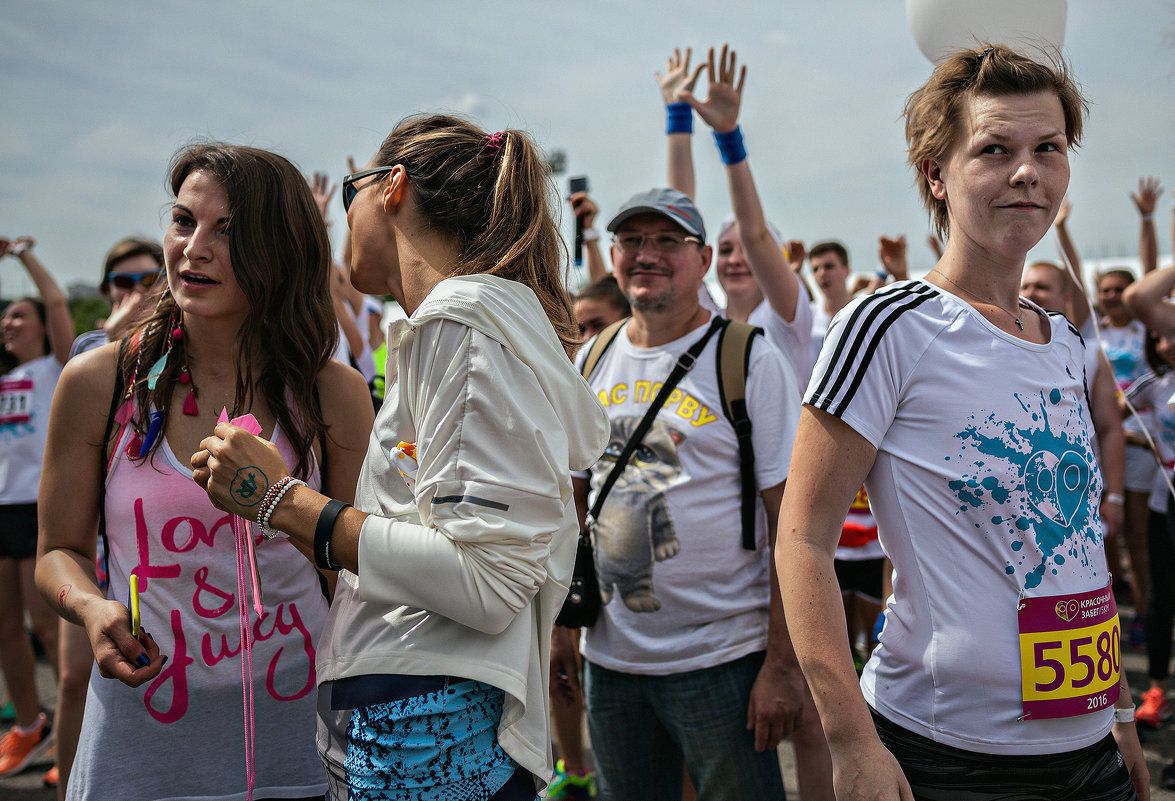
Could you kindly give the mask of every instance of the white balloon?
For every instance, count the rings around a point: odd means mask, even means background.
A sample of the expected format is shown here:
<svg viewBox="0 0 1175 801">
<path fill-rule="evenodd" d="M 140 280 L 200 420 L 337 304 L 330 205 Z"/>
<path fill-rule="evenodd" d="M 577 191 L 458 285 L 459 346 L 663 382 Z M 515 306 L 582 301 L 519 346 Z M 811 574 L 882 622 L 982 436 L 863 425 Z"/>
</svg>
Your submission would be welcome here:
<svg viewBox="0 0 1175 801">
<path fill-rule="evenodd" d="M 932 62 L 937 63 L 954 50 L 972 48 L 984 42 L 1007 45 L 1021 52 L 1040 51 L 1059 53 L 1063 47 L 1067 14 L 1067 0 L 906 0 L 906 10 L 909 27 L 920 50 Z"/>
</svg>

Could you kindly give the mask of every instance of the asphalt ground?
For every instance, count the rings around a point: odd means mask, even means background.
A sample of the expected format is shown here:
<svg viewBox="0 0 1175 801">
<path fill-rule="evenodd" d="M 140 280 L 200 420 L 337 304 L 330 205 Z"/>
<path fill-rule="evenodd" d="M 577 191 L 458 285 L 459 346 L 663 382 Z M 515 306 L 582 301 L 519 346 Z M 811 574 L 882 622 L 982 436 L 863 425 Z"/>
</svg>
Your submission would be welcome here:
<svg viewBox="0 0 1175 801">
<path fill-rule="evenodd" d="M 1157 783 L 1161 769 L 1175 758 L 1175 717 L 1159 730 L 1140 729 L 1152 781 L 1152 800 L 1157 801 L 1175 801 L 1175 792 L 1159 789 Z M 56 801 L 56 791 L 42 787 L 42 777 L 51 765 L 51 759 L 42 757 L 21 774 L 0 779 L 0 801 Z M 1125 649 L 1122 661 L 1137 704 L 1143 691 L 1149 687 L 1146 675 L 1146 659 L 1144 650 Z M 800 798 L 795 777 L 795 761 L 790 743 L 786 741 L 780 747 L 780 756 L 788 797 L 792 801 Z M 52 709 L 56 696 L 56 688 L 51 669 L 44 660 L 39 660 L 37 670 L 38 691 L 46 709 Z M 1123 620 L 1129 622 L 1130 610 L 1124 610 Z"/>
</svg>

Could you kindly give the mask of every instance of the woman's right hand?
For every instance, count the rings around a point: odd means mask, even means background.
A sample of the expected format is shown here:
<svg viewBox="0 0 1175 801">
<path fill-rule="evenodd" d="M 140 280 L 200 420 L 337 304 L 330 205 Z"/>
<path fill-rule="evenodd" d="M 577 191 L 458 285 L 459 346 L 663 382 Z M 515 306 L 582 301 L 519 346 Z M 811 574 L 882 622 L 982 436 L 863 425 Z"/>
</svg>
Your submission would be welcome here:
<svg viewBox="0 0 1175 801">
<path fill-rule="evenodd" d="M 168 658 L 160 654 L 159 647 L 147 632 L 143 631 L 138 639 L 132 636 L 130 628 L 130 613 L 126 606 L 117 601 L 103 599 L 90 604 L 82 615 L 86 629 L 100 673 L 103 677 L 116 679 L 131 687 L 137 687 L 157 676 Z"/>
</svg>

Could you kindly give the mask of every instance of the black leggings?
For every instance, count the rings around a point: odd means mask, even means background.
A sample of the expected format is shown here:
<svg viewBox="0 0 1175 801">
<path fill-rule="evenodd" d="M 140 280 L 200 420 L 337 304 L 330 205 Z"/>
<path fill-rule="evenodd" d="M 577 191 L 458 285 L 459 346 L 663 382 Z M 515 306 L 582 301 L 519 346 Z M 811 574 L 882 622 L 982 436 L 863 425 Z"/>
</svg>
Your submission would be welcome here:
<svg viewBox="0 0 1175 801">
<path fill-rule="evenodd" d="M 871 710 L 880 739 L 899 763 L 917 801 L 1137 801 L 1137 796 L 1112 734 L 1088 747 L 1065 753 L 1034 755 L 995 755 L 972 752 L 937 743 L 901 727 Z"/>
<path fill-rule="evenodd" d="M 1172 541 L 1175 536 L 1175 515 L 1163 515 L 1152 510 L 1148 518 L 1147 541 L 1150 582 L 1145 628 L 1149 679 L 1163 680 L 1168 678 L 1172 639 L 1172 627 L 1175 622 L 1175 548 Z"/>
</svg>

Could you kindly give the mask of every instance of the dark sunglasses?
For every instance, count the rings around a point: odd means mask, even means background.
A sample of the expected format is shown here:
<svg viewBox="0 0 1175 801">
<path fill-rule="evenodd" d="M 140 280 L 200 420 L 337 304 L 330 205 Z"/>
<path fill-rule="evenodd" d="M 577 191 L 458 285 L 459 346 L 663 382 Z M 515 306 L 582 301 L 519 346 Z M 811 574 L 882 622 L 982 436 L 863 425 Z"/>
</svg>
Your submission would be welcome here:
<svg viewBox="0 0 1175 801">
<path fill-rule="evenodd" d="M 108 276 L 109 283 L 115 287 L 124 290 L 130 290 L 134 288 L 136 284 L 140 285 L 144 288 L 149 288 L 156 283 L 161 274 L 161 270 L 148 271 L 135 273 L 116 273 Z"/>
<path fill-rule="evenodd" d="M 371 184 L 358 187 L 353 186 L 355 181 L 370 176 L 390 173 L 396 165 L 365 169 L 344 177 L 342 183 L 342 197 L 345 214 L 348 210 L 353 200 L 360 190 Z M 410 176 L 417 177 L 417 173 L 404 166 L 405 173 Z"/>
</svg>

